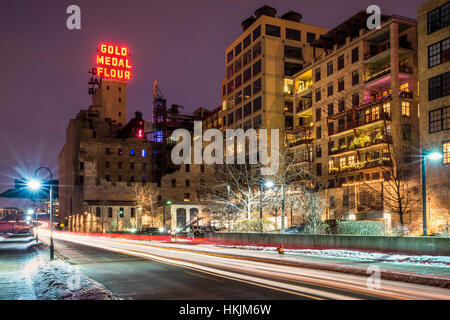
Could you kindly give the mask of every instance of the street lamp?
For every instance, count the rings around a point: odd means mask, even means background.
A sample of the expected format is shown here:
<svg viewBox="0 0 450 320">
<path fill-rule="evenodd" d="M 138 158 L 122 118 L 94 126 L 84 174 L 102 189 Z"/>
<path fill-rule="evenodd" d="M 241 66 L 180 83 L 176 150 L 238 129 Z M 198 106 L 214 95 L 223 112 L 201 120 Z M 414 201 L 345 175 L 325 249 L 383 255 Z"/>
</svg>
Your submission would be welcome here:
<svg viewBox="0 0 450 320">
<path fill-rule="evenodd" d="M 166 227 L 166 220 L 165 205 L 171 205 L 172 203 L 172 201 L 170 200 L 166 200 L 168 201 L 163 202 L 163 231 L 165 231 Z"/>
<path fill-rule="evenodd" d="M 49 168 L 45 167 L 40 167 L 34 171 L 34 178 L 28 181 L 27 184 L 30 189 L 36 191 L 40 190 L 42 188 L 42 184 L 41 181 L 37 179 L 37 174 L 39 170 L 44 169 L 48 171 L 50 175 L 50 190 L 49 192 L 50 210 L 50 260 L 54 260 L 54 253 L 53 232 L 53 190 L 52 179 L 53 175 L 51 170 Z"/>
<path fill-rule="evenodd" d="M 273 187 L 274 187 L 274 182 L 271 180 L 261 180 L 260 185 L 260 203 L 259 207 L 260 211 L 260 230 L 262 233 L 263 229 L 263 225 L 262 221 L 263 217 L 262 200 L 262 199 L 264 188 L 269 189 Z"/>
<path fill-rule="evenodd" d="M 426 195 L 426 160 L 427 158 L 433 161 L 435 161 L 439 160 L 443 158 L 443 154 L 437 151 L 427 151 L 423 150 L 422 153 L 421 159 L 422 171 L 422 196 L 423 206 L 422 205 L 423 212 L 423 236 L 427 236 L 427 219 L 426 214 L 427 210 Z"/>
</svg>

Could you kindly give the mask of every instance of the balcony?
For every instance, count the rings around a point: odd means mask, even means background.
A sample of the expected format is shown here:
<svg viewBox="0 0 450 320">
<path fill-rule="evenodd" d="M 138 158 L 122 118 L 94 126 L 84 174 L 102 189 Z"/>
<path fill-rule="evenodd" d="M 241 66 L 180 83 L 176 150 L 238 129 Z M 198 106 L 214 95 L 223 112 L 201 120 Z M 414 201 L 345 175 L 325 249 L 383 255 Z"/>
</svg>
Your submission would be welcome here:
<svg viewBox="0 0 450 320">
<path fill-rule="evenodd" d="M 330 136 L 334 135 L 354 129 L 369 124 L 377 122 L 383 120 L 391 121 L 390 112 L 384 112 L 381 104 L 375 107 L 371 107 L 369 113 L 362 112 L 368 110 L 370 108 L 359 109 L 355 108 L 341 114 L 341 119 L 347 116 L 351 116 L 351 120 L 337 126 L 337 128 L 331 127 L 329 124 L 328 129 L 328 135 Z M 339 114 L 332 118 L 330 117 L 327 119 L 335 120 Z M 355 114 L 351 115 L 351 112 Z"/>
<path fill-rule="evenodd" d="M 369 169 L 373 168 L 391 166 L 392 164 L 391 160 L 387 158 L 383 158 L 381 159 L 377 159 L 365 161 L 358 162 L 340 167 L 335 167 L 329 168 L 328 173 L 329 171 L 329 175 L 333 175 L 337 174 L 350 172 Z"/>
<path fill-rule="evenodd" d="M 366 76 L 364 79 L 364 83 L 368 83 L 374 80 L 378 79 L 387 75 L 391 73 L 391 69 L 390 66 L 388 66 L 375 72 L 371 74 Z M 411 67 L 403 65 L 399 66 L 399 72 L 404 73 L 411 74 L 414 72 L 413 71 L 412 67 Z"/>
<path fill-rule="evenodd" d="M 344 144 L 339 147 L 335 147 L 331 148 L 331 144 L 329 144 L 328 153 L 330 155 L 336 155 L 351 151 L 354 151 L 381 144 L 386 143 L 392 144 L 392 136 L 383 134 L 380 132 L 375 136 L 373 137 L 367 134 L 363 133 L 357 137 L 352 140 L 349 145 Z"/>
<path fill-rule="evenodd" d="M 311 125 L 305 125 L 289 132 L 287 135 L 287 142 L 289 147 L 293 147 L 298 146 L 304 144 L 309 144 L 313 142 L 312 128 Z"/>
<path fill-rule="evenodd" d="M 299 113 L 307 110 L 311 108 L 312 106 L 312 102 L 310 102 L 306 103 L 298 104 L 296 108 L 296 113 Z"/>
</svg>

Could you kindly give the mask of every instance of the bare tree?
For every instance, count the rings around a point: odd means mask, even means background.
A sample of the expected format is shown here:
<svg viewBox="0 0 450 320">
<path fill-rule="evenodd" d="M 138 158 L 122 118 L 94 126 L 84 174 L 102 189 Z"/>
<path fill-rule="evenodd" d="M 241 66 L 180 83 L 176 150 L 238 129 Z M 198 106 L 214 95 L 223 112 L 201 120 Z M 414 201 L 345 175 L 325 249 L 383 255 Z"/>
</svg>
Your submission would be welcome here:
<svg viewBox="0 0 450 320">
<path fill-rule="evenodd" d="M 154 222 L 158 215 L 157 208 L 159 203 L 158 199 L 159 193 L 158 189 L 153 184 L 149 184 L 141 185 L 136 184 L 133 189 L 133 196 L 135 200 L 138 207 L 142 208 L 142 210 L 138 210 L 138 212 L 141 212 L 141 223 L 139 229 L 137 224 L 138 218 L 136 214 L 136 224 L 138 229 L 141 230 L 142 228 L 142 212 L 145 211 L 149 216 L 151 221 L 151 225 L 154 226 Z"/>
<path fill-rule="evenodd" d="M 414 184 L 411 179 L 411 157 L 407 154 L 401 151 L 398 146 L 392 145 L 390 148 L 390 160 L 384 159 L 380 159 L 381 170 L 383 181 L 381 184 L 381 188 L 376 188 L 371 184 L 366 182 L 365 185 L 367 185 L 374 194 L 380 197 L 384 205 L 389 212 L 398 216 L 400 224 L 403 228 L 405 220 L 404 219 L 408 212 L 412 210 L 414 206 L 418 203 L 419 199 L 413 196 L 414 192 L 412 187 Z"/>
<path fill-rule="evenodd" d="M 318 234 L 325 233 L 326 228 L 325 224 L 322 219 L 323 212 L 327 209 L 328 205 L 326 199 L 324 199 L 322 190 L 319 188 L 312 188 L 311 186 L 307 186 L 303 185 L 298 187 L 300 192 L 293 194 L 293 197 L 296 197 L 299 209 L 304 213 L 304 220 L 306 225 L 306 229 L 308 233 L 314 234 Z"/>
</svg>

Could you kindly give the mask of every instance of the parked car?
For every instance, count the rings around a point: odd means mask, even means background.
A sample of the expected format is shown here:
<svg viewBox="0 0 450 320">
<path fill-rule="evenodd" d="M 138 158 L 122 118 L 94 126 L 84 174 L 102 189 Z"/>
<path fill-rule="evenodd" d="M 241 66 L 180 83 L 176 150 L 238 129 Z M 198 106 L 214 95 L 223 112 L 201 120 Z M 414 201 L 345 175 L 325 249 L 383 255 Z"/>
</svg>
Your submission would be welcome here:
<svg viewBox="0 0 450 320">
<path fill-rule="evenodd" d="M 286 229 L 285 228 L 285 233 L 290 234 L 301 234 L 306 232 L 306 225 L 302 224 L 304 225 L 293 226 Z"/>
</svg>

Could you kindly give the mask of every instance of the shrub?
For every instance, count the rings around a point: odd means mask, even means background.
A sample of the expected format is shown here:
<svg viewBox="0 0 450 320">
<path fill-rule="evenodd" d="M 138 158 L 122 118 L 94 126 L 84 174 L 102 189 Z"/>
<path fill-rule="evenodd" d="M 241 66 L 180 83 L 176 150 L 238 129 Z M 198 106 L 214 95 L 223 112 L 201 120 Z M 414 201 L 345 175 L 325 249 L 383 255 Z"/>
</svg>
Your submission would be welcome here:
<svg viewBox="0 0 450 320">
<path fill-rule="evenodd" d="M 337 227 L 337 234 L 361 235 L 385 235 L 385 227 L 383 223 L 376 221 L 365 221 L 339 221 Z"/>
<path fill-rule="evenodd" d="M 408 226 L 404 225 L 396 224 L 392 229 L 392 233 L 394 236 L 398 236 L 402 237 L 405 236 L 410 235 L 411 232 Z"/>
<path fill-rule="evenodd" d="M 260 232 L 261 230 L 261 222 L 263 227 L 263 232 L 276 231 L 276 227 L 277 227 L 275 223 L 267 219 L 246 219 L 248 220 L 243 220 L 237 221 L 235 225 L 234 226 L 234 230 L 240 232 Z"/>
</svg>

